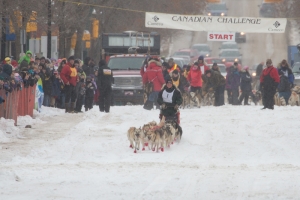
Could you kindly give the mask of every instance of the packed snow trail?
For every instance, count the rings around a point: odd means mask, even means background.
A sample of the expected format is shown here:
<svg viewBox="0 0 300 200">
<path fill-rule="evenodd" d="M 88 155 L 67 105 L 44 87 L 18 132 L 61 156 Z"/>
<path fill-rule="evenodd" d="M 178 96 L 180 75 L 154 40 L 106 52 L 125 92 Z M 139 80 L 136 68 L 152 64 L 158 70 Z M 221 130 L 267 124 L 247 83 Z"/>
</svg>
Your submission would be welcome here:
<svg viewBox="0 0 300 200">
<path fill-rule="evenodd" d="M 96 107 L 91 111 L 80 114 L 66 114 L 59 110 L 51 108 L 44 108 L 44 113 L 36 115 L 36 119 L 20 118 L 19 137 L 11 137 L 11 133 L 7 134 L 6 143 L 0 143 L 0 199 L 184 199 L 300 199 L 300 145 L 299 127 L 298 122 L 300 107 L 276 107 L 274 111 L 267 110 L 261 111 L 259 106 L 243 106 L 203 107 L 199 109 L 187 109 L 181 110 L 181 123 L 183 130 L 183 136 L 180 144 L 175 144 L 164 152 L 156 153 L 149 150 L 139 151 L 135 155 L 129 145 L 126 132 L 132 126 L 140 127 L 144 124 L 153 120 L 158 121 L 158 110 L 146 111 L 140 106 L 127 106 L 123 107 L 112 107 L 111 114 L 100 113 Z M 31 123 L 32 129 L 22 128 Z"/>
</svg>

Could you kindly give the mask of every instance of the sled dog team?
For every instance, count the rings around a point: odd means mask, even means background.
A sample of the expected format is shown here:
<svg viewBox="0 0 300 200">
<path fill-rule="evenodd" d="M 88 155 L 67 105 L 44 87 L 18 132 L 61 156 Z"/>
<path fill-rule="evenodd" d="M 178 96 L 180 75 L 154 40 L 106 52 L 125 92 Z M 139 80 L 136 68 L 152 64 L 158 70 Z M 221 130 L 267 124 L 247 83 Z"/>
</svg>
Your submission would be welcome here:
<svg viewBox="0 0 300 200">
<path fill-rule="evenodd" d="M 174 121 L 166 121 L 164 117 L 163 117 L 160 123 L 158 124 L 154 121 L 147 123 L 149 124 L 144 124 L 143 127 L 135 128 L 137 127 L 130 127 L 127 133 L 128 139 L 130 142 L 130 148 L 133 148 L 135 154 L 140 148 L 141 143 L 142 145 L 142 151 L 146 150 L 145 149 L 145 146 L 148 146 L 149 151 L 151 149 L 154 151 L 159 152 L 159 148 L 163 153 L 165 147 L 171 148 L 170 147 L 170 145 L 175 141 L 176 141 L 180 142 L 182 135 L 182 128 Z"/>
</svg>

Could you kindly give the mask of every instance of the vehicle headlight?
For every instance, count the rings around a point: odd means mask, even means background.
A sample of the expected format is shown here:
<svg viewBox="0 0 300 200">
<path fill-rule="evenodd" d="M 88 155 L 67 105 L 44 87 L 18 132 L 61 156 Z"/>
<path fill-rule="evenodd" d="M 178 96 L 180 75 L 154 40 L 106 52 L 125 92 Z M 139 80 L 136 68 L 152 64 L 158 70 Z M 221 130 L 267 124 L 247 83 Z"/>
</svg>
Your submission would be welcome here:
<svg viewBox="0 0 300 200">
<path fill-rule="evenodd" d="M 206 57 L 210 56 L 208 55 L 210 54 L 206 54 Z"/>
<path fill-rule="evenodd" d="M 211 13 L 208 13 L 208 16 L 211 16 Z"/>
<path fill-rule="evenodd" d="M 252 76 L 256 76 L 256 73 L 254 72 L 253 71 Z"/>
<path fill-rule="evenodd" d="M 227 59 L 222 59 L 222 62 L 225 62 L 226 60 Z"/>
<path fill-rule="evenodd" d="M 233 61 L 237 62 L 239 60 L 237 58 Z"/>
<path fill-rule="evenodd" d="M 221 13 L 221 16 L 224 16 L 224 13 Z"/>
<path fill-rule="evenodd" d="M 241 32 L 240 35 L 245 35 L 245 33 L 243 32 Z"/>
</svg>

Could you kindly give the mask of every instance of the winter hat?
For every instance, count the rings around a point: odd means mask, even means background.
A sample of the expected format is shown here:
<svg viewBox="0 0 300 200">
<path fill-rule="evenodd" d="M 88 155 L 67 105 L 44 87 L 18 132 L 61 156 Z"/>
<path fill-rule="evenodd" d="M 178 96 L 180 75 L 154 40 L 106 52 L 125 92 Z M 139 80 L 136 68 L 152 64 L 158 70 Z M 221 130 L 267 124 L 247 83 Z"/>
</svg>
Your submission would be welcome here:
<svg viewBox="0 0 300 200">
<path fill-rule="evenodd" d="M 247 70 L 250 68 L 248 66 L 243 66 L 245 67 L 242 69 Z"/>
<path fill-rule="evenodd" d="M 11 65 L 16 68 L 18 67 L 18 62 L 14 60 L 12 60 Z"/>
<path fill-rule="evenodd" d="M 70 56 L 68 59 L 68 61 L 73 60 L 75 60 L 75 57 L 74 56 Z"/>
<path fill-rule="evenodd" d="M 202 55 L 198 57 L 198 61 L 201 60 L 202 60 L 203 62 L 204 58 Z"/>
<path fill-rule="evenodd" d="M 172 80 L 170 76 L 167 76 L 166 79 L 166 84 L 170 82 L 172 83 Z"/>
<path fill-rule="evenodd" d="M 168 64 L 170 62 L 174 62 L 174 60 L 175 59 L 171 58 L 168 60 Z"/>
<path fill-rule="evenodd" d="M 5 56 L 5 61 L 7 62 L 11 61 L 11 58 L 7 56 L 6 58 Z"/>
<path fill-rule="evenodd" d="M 86 80 L 92 80 L 91 76 L 86 76 Z"/>
<path fill-rule="evenodd" d="M 51 61 L 48 57 L 45 61 L 45 63 L 50 64 L 51 62 Z"/>
<path fill-rule="evenodd" d="M 213 66 L 218 66 L 216 62 L 214 62 L 212 66 L 215 67 Z"/>
<path fill-rule="evenodd" d="M 238 64 L 238 62 L 234 62 L 234 65 L 237 66 Z"/>
<path fill-rule="evenodd" d="M 267 59 L 266 61 L 266 65 L 268 63 L 272 64 L 272 60 L 271 59 Z"/>
<path fill-rule="evenodd" d="M 75 65 L 76 63 L 79 64 L 79 60 L 76 59 L 74 62 Z"/>
<path fill-rule="evenodd" d="M 209 74 L 210 73 L 211 75 L 212 71 L 211 70 L 207 70 L 206 72 L 205 70 L 205 75 Z"/>
</svg>

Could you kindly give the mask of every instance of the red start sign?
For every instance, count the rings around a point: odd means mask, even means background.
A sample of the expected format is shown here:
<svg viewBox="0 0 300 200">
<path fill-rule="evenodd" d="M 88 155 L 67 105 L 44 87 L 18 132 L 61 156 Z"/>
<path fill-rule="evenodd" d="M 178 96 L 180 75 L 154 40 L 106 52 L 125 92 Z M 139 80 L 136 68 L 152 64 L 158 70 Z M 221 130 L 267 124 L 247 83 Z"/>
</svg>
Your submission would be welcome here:
<svg viewBox="0 0 300 200">
<path fill-rule="evenodd" d="M 235 33 L 233 32 L 208 32 L 207 39 L 209 41 L 235 41 Z"/>
</svg>

